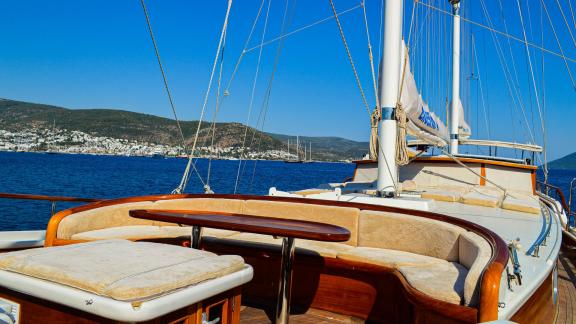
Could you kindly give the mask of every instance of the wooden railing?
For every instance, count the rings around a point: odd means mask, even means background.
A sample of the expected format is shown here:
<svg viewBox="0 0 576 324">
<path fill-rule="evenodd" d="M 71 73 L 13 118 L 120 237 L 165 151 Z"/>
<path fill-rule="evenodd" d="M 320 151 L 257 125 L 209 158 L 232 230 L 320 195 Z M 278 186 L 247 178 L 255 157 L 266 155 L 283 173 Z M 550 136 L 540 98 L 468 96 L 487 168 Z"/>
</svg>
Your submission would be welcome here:
<svg viewBox="0 0 576 324">
<path fill-rule="evenodd" d="M 76 197 L 58 196 L 36 195 L 27 194 L 5 193 L 0 193 L 0 199 L 28 200 L 32 200 L 49 201 L 51 202 L 51 214 L 54 215 L 56 211 L 56 203 L 59 202 L 85 202 L 85 203 L 102 201 L 104 199 L 90 198 Z"/>
<path fill-rule="evenodd" d="M 570 206 L 568 205 L 564 195 L 562 191 L 559 187 L 546 183 L 537 180 L 536 185 L 536 189 L 540 192 L 554 198 L 560 202 L 567 215 L 570 215 Z"/>
</svg>

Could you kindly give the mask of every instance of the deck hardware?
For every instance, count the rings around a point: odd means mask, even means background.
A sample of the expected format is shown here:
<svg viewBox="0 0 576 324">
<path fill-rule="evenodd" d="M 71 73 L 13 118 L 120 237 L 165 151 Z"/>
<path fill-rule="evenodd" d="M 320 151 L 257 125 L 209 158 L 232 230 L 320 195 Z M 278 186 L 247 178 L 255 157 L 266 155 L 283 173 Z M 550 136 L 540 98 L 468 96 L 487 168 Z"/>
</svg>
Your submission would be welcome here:
<svg viewBox="0 0 576 324">
<path fill-rule="evenodd" d="M 498 305 L 499 308 L 505 308 L 506 307 L 506 303 L 502 302 L 499 302 Z"/>
<path fill-rule="evenodd" d="M 56 201 L 52 201 L 51 204 L 51 216 L 55 216 L 54 215 L 56 212 Z"/>
<path fill-rule="evenodd" d="M 510 253 L 510 260 L 513 266 L 513 272 L 512 279 L 516 279 L 517 285 L 522 285 L 522 280 L 521 267 L 519 262 L 518 259 L 517 251 L 520 247 L 520 240 L 518 237 L 517 239 L 513 241 L 508 244 L 508 248 Z"/>
<path fill-rule="evenodd" d="M 508 266 L 506 266 L 506 278 L 508 289 L 513 292 L 512 286 L 510 281 L 514 279 L 514 275 L 511 275 Z"/>
<path fill-rule="evenodd" d="M 198 226 L 192 226 L 191 244 L 190 247 L 194 249 L 198 249 L 200 248 L 201 240 L 202 227 Z"/>
</svg>

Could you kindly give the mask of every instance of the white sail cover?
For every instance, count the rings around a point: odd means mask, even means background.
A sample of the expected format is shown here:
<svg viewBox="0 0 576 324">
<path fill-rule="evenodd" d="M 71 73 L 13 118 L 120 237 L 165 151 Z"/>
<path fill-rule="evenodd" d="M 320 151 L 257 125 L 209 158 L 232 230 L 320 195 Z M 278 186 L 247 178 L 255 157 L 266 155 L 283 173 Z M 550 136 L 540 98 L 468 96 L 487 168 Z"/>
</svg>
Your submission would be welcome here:
<svg viewBox="0 0 576 324">
<path fill-rule="evenodd" d="M 401 75 L 399 80 L 403 80 L 400 102 L 406 113 L 408 121 L 408 134 L 416 137 L 442 146 L 447 145 L 449 138 L 449 132 L 446 126 L 436 114 L 430 110 L 428 105 L 422 98 L 418 91 L 414 77 L 411 72 L 409 58 L 406 61 L 406 68 L 405 73 L 403 66 L 400 70 Z M 469 126 L 464 120 L 463 108 L 460 101 L 459 110 L 460 108 L 460 128 L 461 136 L 468 138 L 471 132 Z M 406 49 L 404 45 L 402 56 L 404 59 Z"/>
<path fill-rule="evenodd" d="M 462 103 L 460 99 L 458 100 L 459 120 L 459 127 L 458 131 L 460 140 L 461 139 L 468 139 L 471 135 L 471 129 L 469 125 L 465 120 L 464 112 Z"/>
</svg>

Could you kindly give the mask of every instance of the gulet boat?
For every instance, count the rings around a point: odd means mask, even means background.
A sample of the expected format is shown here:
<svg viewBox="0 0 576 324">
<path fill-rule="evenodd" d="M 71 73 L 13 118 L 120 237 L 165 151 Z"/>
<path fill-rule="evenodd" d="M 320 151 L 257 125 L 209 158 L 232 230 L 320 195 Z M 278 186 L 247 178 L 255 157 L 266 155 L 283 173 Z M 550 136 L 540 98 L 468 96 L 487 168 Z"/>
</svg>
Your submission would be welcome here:
<svg viewBox="0 0 576 324">
<path fill-rule="evenodd" d="M 214 194 L 208 185 L 205 194 L 182 193 L 194 164 L 192 153 L 180 186 L 172 194 L 107 199 L 0 194 L 0 198 L 82 202 L 86 204 L 53 213 L 45 231 L 0 232 L 0 323 L 72 322 L 85 323 L 113 322 L 188 323 L 289 322 L 297 314 L 323 314 L 323 320 L 380 323 L 472 323 L 485 322 L 554 323 L 559 310 L 558 261 L 564 240 L 574 240 L 572 214 L 557 188 L 537 181 L 535 160 L 490 156 L 468 156 L 458 153 L 461 144 L 508 148 L 538 155 L 543 149 L 537 145 L 474 140 L 464 119 L 459 93 L 460 0 L 451 0 L 453 29 L 452 96 L 449 130 L 430 109 L 418 92 L 409 61 L 410 42 L 403 42 L 403 0 L 386 0 L 383 21 L 385 29 L 376 114 L 373 123 L 372 160 L 357 161 L 354 176 L 350 180 L 292 192 L 271 188 L 268 195 Z M 220 56 L 231 6 L 229 1 L 216 58 Z M 434 147 L 442 151 L 439 155 L 424 154 Z M 146 7 L 142 1 L 150 32 L 154 41 Z M 343 36 L 337 12 L 333 14 Z M 258 310 L 266 316 L 250 316 Z M 415 0 L 414 6 L 427 5 Z"/>
</svg>

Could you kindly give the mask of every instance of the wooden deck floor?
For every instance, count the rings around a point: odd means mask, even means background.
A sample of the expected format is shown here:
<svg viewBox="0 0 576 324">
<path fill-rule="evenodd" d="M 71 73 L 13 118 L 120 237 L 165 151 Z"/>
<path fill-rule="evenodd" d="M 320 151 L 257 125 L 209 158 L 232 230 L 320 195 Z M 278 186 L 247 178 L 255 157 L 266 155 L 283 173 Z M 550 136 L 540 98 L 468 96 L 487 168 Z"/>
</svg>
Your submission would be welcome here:
<svg viewBox="0 0 576 324">
<path fill-rule="evenodd" d="M 558 311 L 555 323 L 559 324 L 570 323 L 576 323 L 576 246 L 567 246 L 565 245 L 560 254 L 558 266 Z"/>
<path fill-rule="evenodd" d="M 576 246 L 564 246 L 559 257 L 558 270 L 558 310 L 555 323 L 560 324 L 576 323 Z M 362 323 L 359 319 L 323 311 L 313 309 L 304 314 L 290 316 L 290 323 L 305 324 Z M 241 323 L 271 323 L 265 312 L 261 310 L 252 308 L 245 308 L 241 313 Z"/>
</svg>

